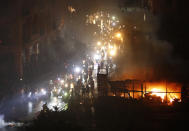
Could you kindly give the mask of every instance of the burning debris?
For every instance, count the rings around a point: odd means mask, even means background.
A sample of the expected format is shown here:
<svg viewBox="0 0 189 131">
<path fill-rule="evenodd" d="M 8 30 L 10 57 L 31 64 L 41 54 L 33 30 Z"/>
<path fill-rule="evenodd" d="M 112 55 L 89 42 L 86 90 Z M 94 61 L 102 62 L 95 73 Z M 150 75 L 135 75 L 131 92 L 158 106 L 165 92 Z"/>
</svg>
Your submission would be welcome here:
<svg viewBox="0 0 189 131">
<path fill-rule="evenodd" d="M 177 100 L 181 101 L 181 85 L 176 83 L 171 83 L 161 82 L 159 83 L 146 83 L 145 88 L 146 86 L 146 92 L 152 96 L 156 96 L 161 98 L 162 102 L 172 103 L 173 101 L 179 99 Z"/>
<path fill-rule="evenodd" d="M 110 89 L 110 93 L 109 91 L 108 95 L 113 96 L 118 96 L 122 97 L 135 99 L 139 99 L 143 98 L 150 101 L 157 101 L 157 99 L 160 103 L 164 103 L 170 105 L 175 101 L 181 102 L 181 84 L 168 82 L 144 82 L 137 80 L 127 80 L 123 81 L 109 81 Z"/>
</svg>

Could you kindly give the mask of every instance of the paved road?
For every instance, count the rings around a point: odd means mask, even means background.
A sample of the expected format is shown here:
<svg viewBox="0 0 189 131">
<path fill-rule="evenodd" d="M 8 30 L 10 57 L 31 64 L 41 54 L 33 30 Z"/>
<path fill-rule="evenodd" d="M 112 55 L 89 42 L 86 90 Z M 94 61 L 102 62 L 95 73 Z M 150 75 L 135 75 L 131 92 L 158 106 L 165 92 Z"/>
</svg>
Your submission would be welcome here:
<svg viewBox="0 0 189 131">
<path fill-rule="evenodd" d="M 47 89 L 43 88 L 43 90 L 40 89 L 38 92 L 20 93 L 19 93 L 13 96 L 7 97 L 9 98 L 5 100 L 0 102 L 0 127 L 6 126 L 5 125 L 9 122 L 17 122 L 21 121 L 30 120 L 35 117 L 39 113 L 42 108 L 43 104 L 47 103 L 48 107 L 52 110 L 54 106 L 56 106 L 63 109 L 63 108 L 67 108 L 67 104 L 65 103 L 63 98 L 54 97 L 50 91 L 48 93 Z M 7 131 L 15 131 L 15 129 L 13 128 L 4 129 L 6 128 L 0 128 L 0 130 Z"/>
</svg>

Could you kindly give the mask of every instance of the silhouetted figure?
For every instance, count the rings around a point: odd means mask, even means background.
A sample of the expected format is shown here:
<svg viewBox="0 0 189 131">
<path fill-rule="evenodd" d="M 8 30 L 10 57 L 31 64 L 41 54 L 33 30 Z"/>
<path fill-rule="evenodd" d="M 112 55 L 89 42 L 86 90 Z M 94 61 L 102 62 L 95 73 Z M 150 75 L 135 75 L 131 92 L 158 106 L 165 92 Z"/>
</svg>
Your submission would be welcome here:
<svg viewBox="0 0 189 131">
<path fill-rule="evenodd" d="M 47 104 L 46 102 L 43 106 L 43 108 L 42 112 L 49 112 L 50 111 L 47 105 Z"/>
</svg>

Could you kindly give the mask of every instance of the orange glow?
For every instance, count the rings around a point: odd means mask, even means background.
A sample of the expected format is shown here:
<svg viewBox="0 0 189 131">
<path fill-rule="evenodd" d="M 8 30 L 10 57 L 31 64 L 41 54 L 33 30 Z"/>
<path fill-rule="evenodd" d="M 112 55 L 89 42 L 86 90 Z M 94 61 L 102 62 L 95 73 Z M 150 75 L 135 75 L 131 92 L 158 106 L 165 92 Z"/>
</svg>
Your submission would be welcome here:
<svg viewBox="0 0 189 131">
<path fill-rule="evenodd" d="M 115 56 L 116 55 L 116 51 L 114 50 L 110 50 L 110 54 L 111 56 Z"/>
<path fill-rule="evenodd" d="M 151 90 L 152 94 L 153 95 L 161 97 L 162 101 L 163 101 L 166 95 L 166 93 L 158 93 L 161 92 L 166 92 L 162 90 L 164 89 L 160 88 L 154 88 Z"/>
<path fill-rule="evenodd" d="M 116 35 L 114 35 L 118 38 L 121 38 L 122 37 L 121 33 L 116 33 Z"/>
<path fill-rule="evenodd" d="M 75 10 L 72 6 L 68 6 L 68 10 L 72 13 L 76 12 L 76 8 Z"/>
<path fill-rule="evenodd" d="M 123 37 L 121 33 L 119 32 L 118 31 L 115 35 L 115 38 L 121 41 L 122 43 L 123 41 Z"/>
<path fill-rule="evenodd" d="M 129 93 L 125 93 L 125 94 L 121 91 L 115 92 L 117 93 L 111 96 L 118 96 L 127 98 L 131 97 L 136 99 L 140 99 L 142 97 L 147 99 L 144 100 L 154 100 L 155 103 L 157 99 L 158 103 L 159 101 L 159 100 L 163 103 L 168 105 L 172 105 L 173 102 L 181 102 L 181 92 L 182 84 L 171 82 L 149 82 L 135 81 L 131 80 L 131 81 L 127 79 L 125 83 L 125 88 L 129 90 Z"/>
<path fill-rule="evenodd" d="M 151 93 L 152 96 L 157 96 L 161 97 L 162 101 L 162 102 L 167 100 L 168 103 L 172 103 L 175 99 L 177 99 L 181 100 L 181 85 L 180 85 L 176 83 L 166 83 L 161 82 L 159 83 L 146 83 L 146 91 L 147 93 Z"/>
</svg>

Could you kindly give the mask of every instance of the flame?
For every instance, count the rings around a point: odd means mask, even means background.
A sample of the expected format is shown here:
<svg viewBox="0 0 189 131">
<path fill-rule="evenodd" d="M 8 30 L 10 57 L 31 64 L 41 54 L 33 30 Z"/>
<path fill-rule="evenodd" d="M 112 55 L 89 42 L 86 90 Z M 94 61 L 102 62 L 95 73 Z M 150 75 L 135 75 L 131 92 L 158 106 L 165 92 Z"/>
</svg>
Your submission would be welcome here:
<svg viewBox="0 0 189 131">
<path fill-rule="evenodd" d="M 181 85 L 176 83 L 165 83 L 162 82 L 158 83 L 148 83 L 146 84 L 146 88 L 147 92 L 151 92 L 152 97 L 153 96 L 156 96 L 161 97 L 162 101 L 162 102 L 166 101 L 170 104 L 171 103 L 176 99 L 179 99 L 177 100 L 181 101 Z"/>
<path fill-rule="evenodd" d="M 159 88 L 154 88 L 150 91 L 152 91 L 152 95 L 158 96 L 162 98 L 163 99 L 164 99 L 166 94 L 164 93 L 158 93 L 160 92 L 164 92 L 163 89 Z"/>
<path fill-rule="evenodd" d="M 148 98 L 152 99 L 157 97 L 161 98 L 161 102 L 168 105 L 172 105 L 172 103 L 176 100 L 177 102 L 181 102 L 181 89 L 182 85 L 178 83 L 174 83 L 168 82 L 170 83 L 164 82 L 143 82 L 141 87 L 141 83 L 139 82 L 132 82 L 127 84 L 127 88 L 130 90 L 129 94 L 121 92 L 117 92 L 116 94 L 112 94 L 112 96 L 118 96 L 127 98 L 132 97 L 136 99 L 143 97 L 144 93 L 147 100 Z M 156 100 L 155 98 L 154 100 Z"/>
</svg>

